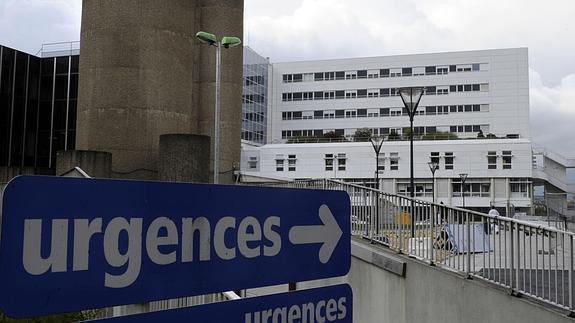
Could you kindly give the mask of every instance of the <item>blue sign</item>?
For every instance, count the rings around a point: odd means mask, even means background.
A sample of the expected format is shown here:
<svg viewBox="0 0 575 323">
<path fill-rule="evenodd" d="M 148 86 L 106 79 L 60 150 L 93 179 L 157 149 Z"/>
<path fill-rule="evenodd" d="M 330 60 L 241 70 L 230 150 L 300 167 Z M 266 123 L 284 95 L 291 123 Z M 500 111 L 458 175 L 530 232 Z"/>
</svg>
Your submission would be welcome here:
<svg viewBox="0 0 575 323">
<path fill-rule="evenodd" d="M 8 315 L 16 318 L 142 302 L 347 275 L 350 267 L 350 202 L 347 193 L 340 191 L 312 190 L 116 180 L 22 176 L 10 181 L 4 192 L 0 249 L 0 307 Z"/>
<path fill-rule="evenodd" d="M 346 284 L 279 294 L 209 304 L 143 314 L 133 315 L 94 321 L 104 323 L 131 323 L 164 322 L 231 323 L 265 323 L 298 322 L 324 322 L 351 323 L 353 318 L 352 309 L 353 305 L 351 288 Z"/>
</svg>

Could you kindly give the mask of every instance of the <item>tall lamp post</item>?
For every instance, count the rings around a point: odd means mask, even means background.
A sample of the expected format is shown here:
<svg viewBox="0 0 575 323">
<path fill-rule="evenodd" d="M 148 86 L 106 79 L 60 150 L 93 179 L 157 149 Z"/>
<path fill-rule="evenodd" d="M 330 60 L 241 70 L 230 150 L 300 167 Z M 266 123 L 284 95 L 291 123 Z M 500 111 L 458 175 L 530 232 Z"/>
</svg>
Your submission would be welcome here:
<svg viewBox="0 0 575 323">
<path fill-rule="evenodd" d="M 236 37 L 227 37 L 229 36 L 222 37 L 219 42 L 215 34 L 201 31 L 196 34 L 196 38 L 207 45 L 216 47 L 216 68 L 215 72 L 216 76 L 215 81 L 215 100 L 214 123 L 214 132 L 213 145 L 214 151 L 213 174 L 213 183 L 218 184 L 219 182 L 219 128 L 220 100 L 221 66 L 221 47 L 230 48 L 241 44 L 240 38 Z"/>
<path fill-rule="evenodd" d="M 405 88 L 400 88 L 399 93 L 410 118 L 410 188 L 409 188 L 411 200 L 411 236 L 415 238 L 415 219 L 414 214 L 415 210 L 414 201 L 415 194 L 414 175 L 414 163 L 413 140 L 413 122 L 419 103 L 424 92 L 424 87 L 407 87 Z"/>
<path fill-rule="evenodd" d="M 432 174 L 432 184 L 433 188 L 432 193 L 432 201 L 435 205 L 435 173 L 439 166 L 437 162 L 428 162 L 428 165 Z"/>
<path fill-rule="evenodd" d="M 460 173 L 462 174 L 459 174 L 461 182 L 461 186 L 462 202 L 462 207 L 465 208 L 465 202 L 464 187 L 466 180 L 468 176 L 468 174 L 464 173 Z"/>
<path fill-rule="evenodd" d="M 376 190 L 379 191 L 379 156 L 380 152 L 383 142 L 383 137 L 376 136 L 370 138 L 371 143 L 373 147 L 375 153 L 376 163 L 375 177 L 376 183 Z M 376 234 L 380 233 L 379 232 L 379 193 L 377 193 L 376 200 L 375 224 L 376 226 Z"/>
</svg>

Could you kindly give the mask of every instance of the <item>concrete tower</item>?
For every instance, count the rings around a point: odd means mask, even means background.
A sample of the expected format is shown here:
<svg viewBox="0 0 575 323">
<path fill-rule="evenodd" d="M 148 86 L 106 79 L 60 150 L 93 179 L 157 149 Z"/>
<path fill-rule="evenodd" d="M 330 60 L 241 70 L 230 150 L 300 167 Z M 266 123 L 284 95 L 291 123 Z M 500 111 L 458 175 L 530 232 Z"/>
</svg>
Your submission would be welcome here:
<svg viewBox="0 0 575 323">
<path fill-rule="evenodd" d="M 80 66 L 77 149 L 112 152 L 112 177 L 157 179 L 159 137 L 163 134 L 192 134 L 213 135 L 214 59 L 214 49 L 202 45 L 195 38 L 195 33 L 201 29 L 219 35 L 241 36 L 243 29 L 243 0 L 235 1 L 152 0 L 92 1 L 84 0 L 83 7 Z M 231 167 L 231 163 L 240 161 L 242 49 L 230 49 L 223 54 L 221 120 L 222 142 L 221 150 L 222 172 Z M 228 179 L 222 175 L 222 181 Z"/>
</svg>

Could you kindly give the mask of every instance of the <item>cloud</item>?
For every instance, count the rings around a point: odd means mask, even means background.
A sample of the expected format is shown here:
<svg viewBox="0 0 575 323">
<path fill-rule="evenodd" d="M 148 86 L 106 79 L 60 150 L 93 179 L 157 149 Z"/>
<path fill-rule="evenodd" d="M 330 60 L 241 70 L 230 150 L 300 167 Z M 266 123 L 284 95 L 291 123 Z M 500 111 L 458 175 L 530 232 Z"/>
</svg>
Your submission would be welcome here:
<svg viewBox="0 0 575 323">
<path fill-rule="evenodd" d="M 323 58 L 344 58 L 354 56 L 368 56 L 512 47 L 530 47 L 531 66 L 540 73 L 546 83 L 557 85 L 566 70 L 575 70 L 575 60 L 570 58 L 575 50 L 575 42 L 569 42 L 575 32 L 575 2 L 571 0 L 422 0 L 310 0 L 274 2 L 273 6 L 263 4 L 261 0 L 245 0 L 248 42 L 254 49 L 275 61 L 304 60 Z"/>
<path fill-rule="evenodd" d="M 545 86 L 542 81 L 539 73 L 532 69 L 530 71 L 530 85 L 531 127 L 532 131 L 531 135 L 534 143 L 537 146 L 550 149 L 565 156 L 571 156 L 575 158 L 575 138 L 574 134 L 575 122 L 575 74 L 571 74 L 563 78 L 558 86 L 554 87 Z"/>
<path fill-rule="evenodd" d="M 575 33 L 575 2 L 571 0 L 401 0 L 297 0 L 285 1 L 245 0 L 245 42 L 262 55 L 271 57 L 272 61 L 304 60 L 369 56 L 512 47 L 529 47 L 530 62 L 532 138 L 535 143 L 575 156 L 575 149 L 571 133 L 575 122 L 575 61 L 571 58 L 575 50 L 575 42 L 570 41 Z M 78 40 L 80 36 L 81 0 L 0 0 L 0 44 L 35 53 L 43 43 Z"/>
<path fill-rule="evenodd" d="M 44 43 L 61 42 L 79 40 L 80 36 L 81 4 L 81 0 L 1 0 L 0 5 L 0 44 L 11 47 L 34 54 L 39 50 Z"/>
</svg>

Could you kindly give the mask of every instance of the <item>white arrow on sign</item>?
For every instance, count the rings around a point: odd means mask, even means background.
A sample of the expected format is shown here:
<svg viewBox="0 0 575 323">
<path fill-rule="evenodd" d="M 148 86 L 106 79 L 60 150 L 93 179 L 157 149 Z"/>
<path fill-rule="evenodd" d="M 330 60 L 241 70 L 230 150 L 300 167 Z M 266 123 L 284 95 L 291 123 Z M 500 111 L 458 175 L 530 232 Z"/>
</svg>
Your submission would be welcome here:
<svg viewBox="0 0 575 323">
<path fill-rule="evenodd" d="M 296 226 L 291 228 L 289 232 L 289 239 L 292 244 L 310 244 L 323 243 L 319 251 L 319 260 L 324 264 L 328 262 L 340 239 L 343 233 L 332 213 L 327 205 L 322 205 L 319 210 L 319 217 L 323 223 L 322 225 L 306 226 Z"/>
</svg>

